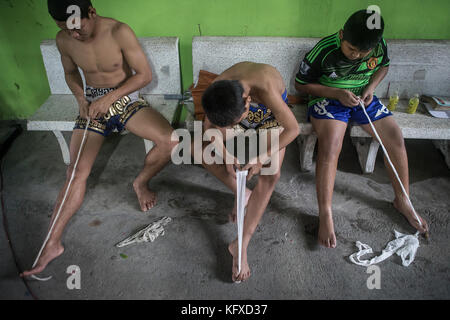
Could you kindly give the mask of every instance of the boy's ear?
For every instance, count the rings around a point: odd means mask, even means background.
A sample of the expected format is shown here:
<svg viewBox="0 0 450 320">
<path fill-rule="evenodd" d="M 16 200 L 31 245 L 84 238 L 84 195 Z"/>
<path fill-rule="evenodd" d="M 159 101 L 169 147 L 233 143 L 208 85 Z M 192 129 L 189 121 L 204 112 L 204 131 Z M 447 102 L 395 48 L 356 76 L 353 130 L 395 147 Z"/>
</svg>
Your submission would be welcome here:
<svg viewBox="0 0 450 320">
<path fill-rule="evenodd" d="M 253 101 L 251 100 L 251 96 L 249 94 L 247 97 L 244 95 L 243 94 L 243 98 L 245 102 L 245 104 L 251 103 L 249 102 Z"/>
<path fill-rule="evenodd" d="M 341 41 L 343 38 L 343 30 L 342 28 L 339 32 L 339 37 Z"/>
<path fill-rule="evenodd" d="M 97 16 L 96 11 L 96 9 L 91 6 L 90 6 L 88 10 L 88 14 L 89 18 L 95 18 Z"/>
</svg>

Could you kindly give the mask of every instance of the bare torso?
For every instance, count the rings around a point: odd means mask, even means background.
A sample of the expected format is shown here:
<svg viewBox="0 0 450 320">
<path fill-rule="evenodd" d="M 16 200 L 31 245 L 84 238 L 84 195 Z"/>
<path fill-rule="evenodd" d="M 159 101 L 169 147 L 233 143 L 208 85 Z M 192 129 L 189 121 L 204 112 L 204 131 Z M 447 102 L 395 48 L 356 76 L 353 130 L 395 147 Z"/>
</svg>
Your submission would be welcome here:
<svg viewBox="0 0 450 320">
<path fill-rule="evenodd" d="M 284 93 L 285 85 L 282 77 L 277 69 L 272 66 L 265 64 L 250 62 L 240 62 L 227 69 L 213 81 L 226 80 L 238 80 L 242 83 L 246 95 L 250 95 L 253 102 L 265 104 L 264 95 L 268 92 L 277 92 L 280 96 Z"/>
<path fill-rule="evenodd" d="M 86 80 L 87 84 L 93 87 L 101 88 L 118 87 L 127 79 L 132 76 L 132 72 L 122 53 L 121 49 L 114 37 L 114 33 L 121 23 L 116 20 L 110 18 L 98 17 L 98 22 L 96 26 L 95 35 L 93 38 L 86 41 L 78 41 L 62 30 L 58 33 L 57 38 L 61 50 L 72 59 L 75 64 L 82 69 Z"/>
</svg>

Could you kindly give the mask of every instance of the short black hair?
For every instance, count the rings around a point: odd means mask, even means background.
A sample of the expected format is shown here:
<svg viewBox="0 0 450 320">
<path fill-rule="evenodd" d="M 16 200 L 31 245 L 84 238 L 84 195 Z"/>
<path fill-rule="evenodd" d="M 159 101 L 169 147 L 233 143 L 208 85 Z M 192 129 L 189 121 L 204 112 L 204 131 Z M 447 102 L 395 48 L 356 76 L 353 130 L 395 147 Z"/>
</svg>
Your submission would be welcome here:
<svg viewBox="0 0 450 320">
<path fill-rule="evenodd" d="M 245 111 L 245 103 L 243 97 L 244 88 L 238 80 L 221 80 L 211 84 L 205 91 L 202 97 L 202 105 L 208 119 L 215 125 L 221 127 L 229 126 L 238 120 Z"/>
<path fill-rule="evenodd" d="M 88 13 L 89 7 L 92 7 L 92 4 L 90 0 L 48 0 L 48 10 L 50 14 L 54 20 L 62 22 L 67 20 L 72 14 L 67 12 L 67 8 L 72 5 L 76 5 L 80 8 L 81 14 L 81 18 L 88 18 Z"/>
<path fill-rule="evenodd" d="M 352 14 L 348 19 L 344 26 L 343 31 L 343 40 L 347 41 L 352 45 L 363 51 L 366 51 L 375 48 L 377 44 L 381 41 L 383 35 L 384 29 L 384 21 L 380 14 L 380 23 L 379 28 L 370 29 L 367 24 L 368 20 L 374 15 L 379 13 L 369 11 L 369 14 L 365 8 L 364 10 L 360 10 Z"/>
</svg>

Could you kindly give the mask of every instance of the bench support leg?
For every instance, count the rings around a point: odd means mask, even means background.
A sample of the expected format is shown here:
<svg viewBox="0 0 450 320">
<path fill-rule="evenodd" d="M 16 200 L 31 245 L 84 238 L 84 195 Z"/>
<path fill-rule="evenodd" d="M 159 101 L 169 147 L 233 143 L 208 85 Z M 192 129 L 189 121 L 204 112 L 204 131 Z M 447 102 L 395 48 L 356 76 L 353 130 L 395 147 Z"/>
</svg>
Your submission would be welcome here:
<svg viewBox="0 0 450 320">
<path fill-rule="evenodd" d="M 61 152 L 62 152 L 63 160 L 66 165 L 69 165 L 70 163 L 70 155 L 68 146 L 66 141 L 61 131 L 53 131 L 57 139 L 60 146 Z"/>
<path fill-rule="evenodd" d="M 437 149 L 438 148 L 441 151 L 444 156 L 445 161 L 449 169 L 450 167 L 450 140 L 433 140 L 433 143 Z"/>
<path fill-rule="evenodd" d="M 144 139 L 145 149 L 146 151 L 146 153 L 147 155 L 154 146 L 154 143 L 152 141 Z"/>
<path fill-rule="evenodd" d="M 352 137 L 352 141 L 357 151 L 358 157 L 362 170 L 364 174 L 373 173 L 377 154 L 380 144 L 375 139 L 369 138 L 358 138 Z"/>
<path fill-rule="evenodd" d="M 299 148 L 300 156 L 300 170 L 303 171 L 310 171 L 312 168 L 313 157 L 314 149 L 317 141 L 317 137 L 314 133 L 309 135 L 300 135 L 297 137 L 297 141 Z"/>
</svg>

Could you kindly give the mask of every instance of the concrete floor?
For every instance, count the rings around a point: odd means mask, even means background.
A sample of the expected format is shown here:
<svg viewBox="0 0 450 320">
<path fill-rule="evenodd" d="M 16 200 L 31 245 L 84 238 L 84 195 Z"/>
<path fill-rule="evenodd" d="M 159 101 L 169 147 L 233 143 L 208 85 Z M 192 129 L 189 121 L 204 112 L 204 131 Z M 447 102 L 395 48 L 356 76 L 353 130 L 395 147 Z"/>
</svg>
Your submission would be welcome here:
<svg viewBox="0 0 450 320">
<path fill-rule="evenodd" d="M 406 144 L 410 160 L 412 200 L 416 208 L 429 222 L 431 230 L 430 242 L 420 239 L 421 246 L 412 265 L 403 268 L 397 255 L 379 265 L 381 272 L 381 289 L 368 290 L 366 268 L 352 264 L 347 257 L 356 251 L 355 241 L 359 240 L 370 245 L 379 253 L 393 237 L 393 230 L 411 234 L 414 230 L 392 206 L 393 197 L 380 152 L 373 175 L 362 175 L 354 148 L 346 137 L 338 168 L 334 197 L 334 216 L 338 245 L 336 249 L 325 249 L 317 245 L 318 220 L 314 176 L 314 172 L 302 173 L 298 170 L 298 149 L 295 142 L 288 147 L 281 179 L 249 247 L 249 263 L 253 273 L 250 280 L 241 284 L 231 283 L 231 257 L 227 251 L 227 244 L 236 236 L 236 226 L 226 221 L 233 202 L 233 195 L 203 168 L 191 165 L 168 165 L 149 185 L 160 193 L 158 203 L 149 213 L 141 213 L 131 183 L 141 167 L 144 156 L 144 142 L 131 134 L 125 136 L 113 135 L 105 142 L 88 182 L 87 195 L 82 207 L 69 223 L 63 238 L 65 253 L 50 264 L 41 276 L 53 275 L 53 279 L 47 282 L 27 281 L 32 291 L 39 299 L 450 299 L 449 203 L 450 175 L 443 158 L 430 141 L 408 140 Z M 25 132 L 15 142 L 3 161 L 4 197 L 12 244 L 22 271 L 31 266 L 44 239 L 56 196 L 65 179 L 65 169 L 56 139 L 51 132 Z M 0 236 L 0 299 L 31 299 L 30 295 L 19 278 L 2 228 Z M 116 249 L 114 245 L 134 232 L 165 215 L 174 219 L 165 229 L 166 233 L 155 241 Z M 77 264 L 81 269 L 81 290 L 68 290 L 66 268 Z"/>
</svg>

